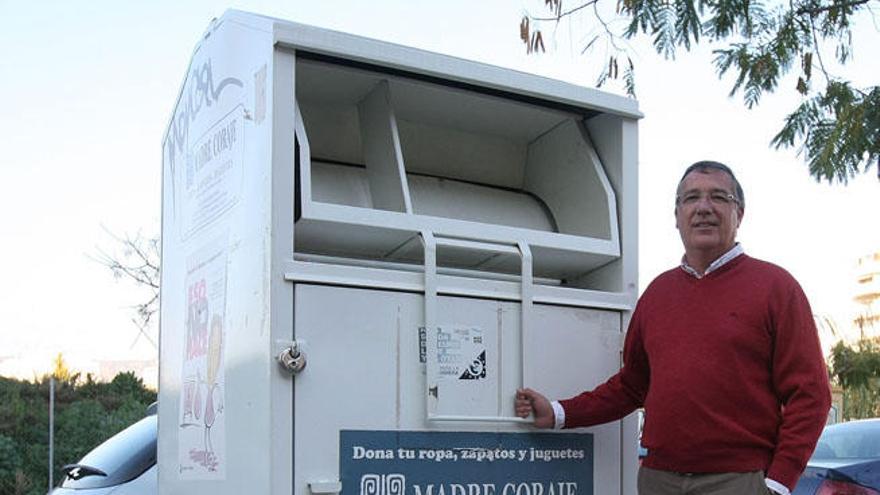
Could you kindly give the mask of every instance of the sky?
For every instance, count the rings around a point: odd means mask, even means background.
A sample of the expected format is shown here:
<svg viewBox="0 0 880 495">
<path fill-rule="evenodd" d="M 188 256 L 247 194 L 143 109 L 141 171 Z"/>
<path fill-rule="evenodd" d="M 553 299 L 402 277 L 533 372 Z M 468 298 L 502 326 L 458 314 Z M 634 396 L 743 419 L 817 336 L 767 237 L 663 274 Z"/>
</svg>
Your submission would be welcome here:
<svg viewBox="0 0 880 495">
<path fill-rule="evenodd" d="M 111 233 L 156 235 L 160 220 L 161 141 L 193 49 L 212 18 L 235 8 L 519 70 L 587 86 L 593 86 L 603 51 L 588 59 L 578 55 L 590 26 L 586 15 L 547 30 L 548 54 L 527 56 L 518 36 L 519 19 L 526 10 L 542 13 L 543 0 L 353 1 L 152 1 L 148 2 L 0 0 L 0 94 L 4 98 L 0 121 L 0 301 L 0 373 L 31 377 L 50 371 L 53 357 L 61 352 L 74 370 L 97 371 L 97 361 L 155 359 L 156 347 L 138 334 L 131 307 L 146 296 L 134 286 L 117 279 L 94 259 L 99 249 L 114 249 Z M 784 266 L 801 282 L 817 314 L 831 316 L 844 328 L 851 316 L 856 258 L 880 250 L 880 187 L 875 168 L 844 186 L 815 182 L 795 150 L 774 150 L 767 144 L 799 100 L 792 81 L 749 111 L 737 97 L 728 98 L 731 79 L 718 80 L 706 46 L 667 62 L 636 41 L 639 107 L 646 117 L 639 122 L 639 270 L 642 289 L 656 275 L 678 263 L 683 253 L 673 217 L 673 192 L 685 166 L 700 159 L 715 159 L 732 165 L 745 189 L 747 207 L 739 238 L 748 253 Z M 838 73 L 863 84 L 876 84 L 878 72 L 867 47 L 878 39 L 878 21 L 861 18 L 855 38 L 855 61 Z M 158 328 L 149 329 L 155 341 Z"/>
</svg>

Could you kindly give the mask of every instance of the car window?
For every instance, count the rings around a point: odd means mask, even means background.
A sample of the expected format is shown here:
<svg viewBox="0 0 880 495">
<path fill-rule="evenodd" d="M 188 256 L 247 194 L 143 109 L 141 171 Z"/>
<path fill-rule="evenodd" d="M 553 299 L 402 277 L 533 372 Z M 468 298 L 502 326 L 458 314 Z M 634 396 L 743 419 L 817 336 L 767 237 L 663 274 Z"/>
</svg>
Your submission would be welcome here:
<svg viewBox="0 0 880 495">
<path fill-rule="evenodd" d="M 108 487 L 127 482 L 137 477 L 156 463 L 157 420 L 155 414 L 146 417 L 110 438 L 85 455 L 77 464 L 84 467 L 79 470 L 70 470 L 61 483 L 62 487 L 75 489 Z"/>
<path fill-rule="evenodd" d="M 835 459 L 880 458 L 880 421 L 856 421 L 833 425 L 826 427 L 819 439 L 816 449 L 813 455 L 813 459 Z"/>
</svg>

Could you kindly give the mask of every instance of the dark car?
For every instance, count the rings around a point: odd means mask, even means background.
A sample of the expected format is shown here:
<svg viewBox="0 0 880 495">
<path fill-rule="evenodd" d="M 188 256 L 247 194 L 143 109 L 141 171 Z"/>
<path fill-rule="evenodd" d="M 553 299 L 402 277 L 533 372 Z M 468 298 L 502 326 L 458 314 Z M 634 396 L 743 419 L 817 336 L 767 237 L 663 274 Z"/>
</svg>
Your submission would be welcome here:
<svg viewBox="0 0 880 495">
<path fill-rule="evenodd" d="M 880 495 L 880 418 L 855 421 L 826 426 L 805 471 L 801 477 L 792 495 Z"/>
<path fill-rule="evenodd" d="M 64 477 L 59 486 L 52 491 L 51 495 L 154 495 L 158 493 L 158 481 L 156 464 L 157 422 L 154 404 L 148 411 L 147 416 L 102 443 L 88 453 L 77 463 L 64 466 Z"/>
</svg>

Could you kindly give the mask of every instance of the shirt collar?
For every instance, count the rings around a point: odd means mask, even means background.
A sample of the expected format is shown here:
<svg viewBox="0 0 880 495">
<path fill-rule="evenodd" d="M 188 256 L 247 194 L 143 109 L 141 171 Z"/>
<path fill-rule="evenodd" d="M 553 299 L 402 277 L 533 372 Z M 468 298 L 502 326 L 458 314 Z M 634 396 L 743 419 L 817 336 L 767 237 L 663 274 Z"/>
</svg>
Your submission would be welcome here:
<svg viewBox="0 0 880 495">
<path fill-rule="evenodd" d="M 698 279 L 702 278 L 726 264 L 745 252 L 741 245 L 738 241 L 731 249 L 711 263 L 707 268 L 703 274 L 701 274 L 687 263 L 685 258 L 683 255 L 680 267 L 682 270 Z"/>
</svg>

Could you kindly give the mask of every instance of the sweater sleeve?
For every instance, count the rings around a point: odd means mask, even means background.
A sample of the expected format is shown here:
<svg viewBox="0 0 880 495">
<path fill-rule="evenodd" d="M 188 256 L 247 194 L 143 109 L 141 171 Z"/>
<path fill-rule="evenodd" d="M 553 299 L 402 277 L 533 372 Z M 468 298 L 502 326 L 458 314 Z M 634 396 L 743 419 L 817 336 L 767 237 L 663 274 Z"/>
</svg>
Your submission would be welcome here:
<svg viewBox="0 0 880 495">
<path fill-rule="evenodd" d="M 817 332 L 808 301 L 797 282 L 792 279 L 787 295 L 781 295 L 779 304 L 771 304 L 772 317 L 775 330 L 772 371 L 773 384 L 782 407 L 782 420 L 779 428 L 775 451 L 766 476 L 793 489 L 814 449 L 819 436 L 826 422 L 831 400 L 827 369 L 822 355 Z"/>
<path fill-rule="evenodd" d="M 620 419 L 643 405 L 647 391 L 650 376 L 647 356 L 642 342 L 640 313 L 637 307 L 629 326 L 624 344 L 623 357 L 624 364 L 620 371 L 608 380 L 591 391 L 584 392 L 572 398 L 560 401 L 565 413 L 565 428 L 585 427 Z"/>
</svg>

